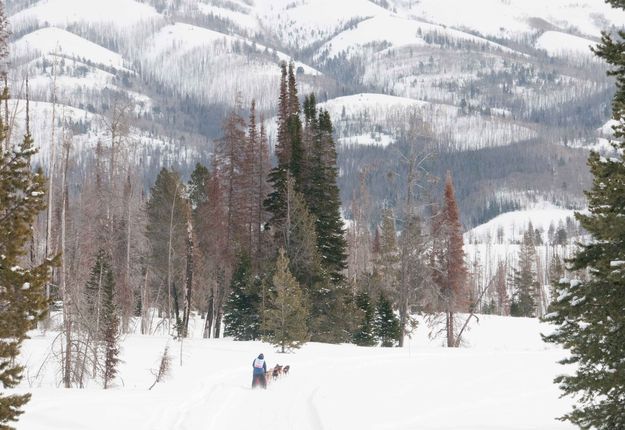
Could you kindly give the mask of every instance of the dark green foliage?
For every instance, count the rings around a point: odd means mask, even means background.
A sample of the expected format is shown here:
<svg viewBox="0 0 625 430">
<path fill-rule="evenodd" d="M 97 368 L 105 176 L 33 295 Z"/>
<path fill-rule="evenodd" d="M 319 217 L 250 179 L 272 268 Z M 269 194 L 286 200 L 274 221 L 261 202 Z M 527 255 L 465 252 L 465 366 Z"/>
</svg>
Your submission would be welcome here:
<svg viewBox="0 0 625 430">
<path fill-rule="evenodd" d="M 315 139 L 310 160 L 311 183 L 306 195 L 308 205 L 312 214 L 317 218 L 316 226 L 318 245 L 324 267 L 334 284 L 341 284 L 344 280 L 343 272 L 346 267 L 347 253 L 347 244 L 344 234 L 343 223 L 340 212 L 341 203 L 337 181 L 336 148 L 332 137 L 333 129 L 329 112 L 321 110 L 318 114 L 318 120 L 311 123 L 318 124 L 318 133 L 313 134 L 319 137 Z"/>
<path fill-rule="evenodd" d="M 260 281 L 258 277 L 254 276 L 252 272 L 251 261 L 248 255 L 245 254 L 239 257 L 237 265 L 230 284 L 230 294 L 225 305 L 225 313 L 224 317 L 225 327 L 225 336 L 232 336 L 237 340 L 255 340 L 259 338 L 260 332 L 260 313 L 261 291 Z"/>
<path fill-rule="evenodd" d="M 533 242 L 533 233 L 528 230 L 524 235 L 519 254 L 519 259 L 518 268 L 515 269 L 512 279 L 514 293 L 511 305 L 511 315 L 519 317 L 532 317 L 536 315 L 536 309 L 537 303 L 536 298 L 539 285 L 537 281 L 534 269 L 535 259 L 535 248 Z"/>
<path fill-rule="evenodd" d="M 580 224 L 595 238 L 593 243 L 584 246 L 569 263 L 572 270 L 590 270 L 591 278 L 584 282 L 574 281 L 556 285 L 554 294 L 556 298 L 545 320 L 558 328 L 554 333 L 545 337 L 545 341 L 559 344 L 570 351 L 570 357 L 561 361 L 562 364 L 572 364 L 576 366 L 576 372 L 555 378 L 564 394 L 578 397 L 578 404 L 562 418 L 571 422 L 583 429 L 594 428 L 604 430 L 625 428 L 625 343 L 625 275 L 622 264 L 625 241 L 625 166 L 620 162 L 602 160 L 598 154 L 592 152 L 589 163 L 595 179 L 592 190 L 587 193 L 590 215 L 576 214 Z"/>
<path fill-rule="evenodd" d="M 199 163 L 197 163 L 195 169 L 191 174 L 191 178 L 188 185 L 188 189 L 189 199 L 193 208 L 196 208 L 208 200 L 208 195 L 207 190 L 210 179 L 210 173 L 207 168 Z"/>
<path fill-rule="evenodd" d="M 23 367 L 16 361 L 23 341 L 28 338 L 27 334 L 43 316 L 48 304 L 44 295 L 44 288 L 49 278 L 49 269 L 56 261 L 46 261 L 40 265 L 23 267 L 23 257 L 26 253 L 32 236 L 31 228 L 38 214 L 44 209 L 45 181 L 42 171 L 32 172 L 30 165 L 31 158 L 36 152 L 29 132 L 18 146 L 6 145 L 6 128 L 0 117 L 0 301 L 0 387 L 4 390 L 16 387 L 22 379 Z M 30 399 L 30 394 L 17 394 L 11 395 L 0 393 L 0 428 L 11 428 L 8 424 L 16 420 L 23 413 L 22 408 Z M 0 32 L 5 32 L 6 26 L 2 5 L 0 5 Z M 0 104 L 10 95 L 5 87 L 0 98 Z M 0 43 L 5 43 L 3 37 Z"/>
<path fill-rule="evenodd" d="M 90 277 L 85 285 L 84 293 L 85 309 L 85 317 L 87 321 L 88 327 L 92 334 L 97 339 L 102 339 L 101 318 L 103 298 L 103 291 L 104 283 L 113 283 L 113 274 L 111 268 L 110 256 L 102 248 L 97 253 L 95 263 L 90 273 Z"/>
<path fill-rule="evenodd" d="M 337 180 L 336 150 L 332 135 L 332 123 L 328 111 L 317 111 L 315 95 L 306 96 L 304 103 L 304 126 L 301 121 L 297 87 L 293 65 L 282 64 L 282 73 L 278 111 L 278 133 L 276 146 L 277 166 L 269 172 L 269 182 L 274 188 L 263 204 L 270 215 L 269 226 L 272 230 L 276 245 L 284 248 L 291 262 L 289 267 L 304 290 L 307 301 L 311 304 L 309 323 L 313 339 L 317 341 L 339 342 L 351 339 L 351 319 L 346 317 L 353 306 L 353 298 L 351 292 L 343 288 L 347 256 L 347 243 L 344 236 L 343 223 L 340 211 L 341 205 Z"/>
<path fill-rule="evenodd" d="M 187 225 L 189 205 L 184 195 L 184 185 L 176 172 L 162 168 L 153 187 L 151 188 L 146 210 L 147 216 L 146 236 L 150 250 L 148 261 L 150 277 L 153 283 L 154 297 L 160 297 L 162 301 L 158 305 L 167 312 L 168 316 L 174 316 L 173 312 L 175 303 L 183 301 L 178 296 L 176 286 L 184 285 L 187 238 Z"/>
<path fill-rule="evenodd" d="M 396 345 L 399 340 L 401 333 L 400 323 L 398 318 L 394 313 L 391 302 L 382 294 L 378 298 L 375 317 L 375 334 L 377 338 L 381 342 L 381 346 L 386 347 L 391 347 Z"/>
<path fill-rule="evenodd" d="M 111 265 L 110 256 L 102 251 L 100 251 L 97 258 L 96 263 L 92 271 L 92 276 L 98 273 L 101 277 L 101 285 L 100 289 L 101 295 L 101 335 L 99 338 L 102 340 L 104 352 L 104 367 L 103 371 L 104 389 L 109 388 L 110 384 L 118 373 L 117 367 L 119 362 L 119 328 L 120 322 L 119 311 L 116 305 L 115 288 L 115 284 Z"/>
<path fill-rule="evenodd" d="M 356 295 L 355 303 L 360 312 L 360 320 L 356 330 L 353 335 L 353 341 L 356 345 L 363 346 L 374 346 L 376 343 L 374 328 L 375 307 L 371 301 L 370 296 L 365 292 L 361 292 Z"/>
<path fill-rule="evenodd" d="M 625 246 L 625 166 L 622 157 L 607 159 L 592 151 L 588 162 L 593 178 L 592 189 L 586 193 L 589 205 L 587 214 L 576 213 L 576 217 L 584 229 L 591 234 L 594 240 L 581 248 L 569 263 L 571 271 L 589 271 L 589 279 L 582 281 L 577 280 L 560 284 L 556 288 L 557 298 L 545 319 L 557 328 L 552 334 L 544 337 L 545 341 L 560 344 L 571 353 L 561 364 L 576 366 L 574 372 L 556 378 L 564 395 L 577 397 L 578 401 L 573 410 L 562 417 L 583 429 L 613 430 L 625 428 L 625 267 L 623 250 Z M 613 66 L 610 74 L 616 77 L 617 90 L 613 100 L 613 118 L 619 122 L 614 128 L 616 140 L 615 149 L 624 150 L 625 88 L 625 32 L 621 31 L 615 37 L 604 32 L 601 45 L 595 49 L 596 54 Z M 608 0 L 614 6 L 625 10 L 625 0 Z"/>
</svg>

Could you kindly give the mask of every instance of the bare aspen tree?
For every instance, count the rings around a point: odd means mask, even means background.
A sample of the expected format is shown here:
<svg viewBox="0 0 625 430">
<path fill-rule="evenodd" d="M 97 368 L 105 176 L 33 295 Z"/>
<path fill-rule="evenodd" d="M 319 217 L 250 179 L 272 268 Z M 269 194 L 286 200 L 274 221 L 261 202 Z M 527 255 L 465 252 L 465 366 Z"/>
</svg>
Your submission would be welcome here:
<svg viewBox="0 0 625 430">
<path fill-rule="evenodd" d="M 71 294 L 68 287 L 67 256 L 66 238 L 67 234 L 67 209 L 69 205 L 67 178 L 69 163 L 69 158 L 71 147 L 71 139 L 65 135 L 65 129 L 63 126 L 63 167 L 61 187 L 62 198 L 61 201 L 61 228 L 60 232 L 61 250 L 61 260 L 60 283 L 61 295 L 63 302 L 63 324 L 66 343 L 65 348 L 64 365 L 63 380 L 65 388 L 71 388 L 71 381 L 73 357 L 73 325 L 72 308 L 73 304 Z"/>
<path fill-rule="evenodd" d="M 54 208 L 54 188 L 55 180 L 56 158 L 56 139 L 55 135 L 56 119 L 56 57 L 55 55 L 51 66 L 52 76 L 52 106 L 50 138 L 50 156 L 49 163 L 48 186 L 48 199 L 47 206 L 46 229 L 45 252 L 45 258 L 49 258 L 53 255 L 51 254 L 52 246 L 52 220 Z M 49 300 L 51 296 L 51 286 L 49 282 L 46 286 L 46 298 Z"/>
</svg>

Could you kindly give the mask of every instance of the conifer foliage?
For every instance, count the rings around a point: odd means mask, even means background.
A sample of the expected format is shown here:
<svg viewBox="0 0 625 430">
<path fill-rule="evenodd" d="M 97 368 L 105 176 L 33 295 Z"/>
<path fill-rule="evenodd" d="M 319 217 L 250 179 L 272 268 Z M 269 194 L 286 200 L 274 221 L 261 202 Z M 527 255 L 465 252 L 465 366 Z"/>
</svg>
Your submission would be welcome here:
<svg viewBox="0 0 625 430">
<path fill-rule="evenodd" d="M 536 259 L 536 252 L 531 231 L 532 230 L 528 230 L 523 237 L 519 253 L 519 259 L 518 268 L 514 270 L 512 281 L 515 291 L 511 305 L 511 316 L 532 317 L 536 316 L 537 300 L 539 285 L 535 275 L 534 267 Z"/>
<path fill-rule="evenodd" d="M 459 211 L 456 201 L 451 173 L 448 172 L 444 192 L 444 205 L 441 211 L 435 217 L 432 229 L 433 241 L 432 263 L 433 267 L 433 279 L 438 289 L 441 300 L 442 310 L 445 314 L 447 342 L 447 347 L 456 347 L 456 325 L 455 316 L 457 312 L 467 311 L 468 307 L 468 294 L 466 290 L 466 280 L 467 272 L 464 261 L 463 240 Z"/>
<path fill-rule="evenodd" d="M 299 348 L 309 339 L 306 321 L 308 316 L 308 311 L 305 304 L 303 294 L 300 286 L 289 270 L 289 261 L 284 250 L 280 248 L 272 283 L 273 291 L 269 306 L 265 313 L 265 326 L 262 330 L 266 333 L 266 339 L 282 351 Z"/>
<path fill-rule="evenodd" d="M 111 384 L 118 372 L 117 368 L 119 361 L 119 333 L 120 319 L 118 306 L 116 305 L 117 299 L 114 279 L 110 264 L 110 256 L 101 253 L 96 264 L 100 263 L 102 278 L 101 288 L 102 298 L 102 339 L 104 354 L 103 380 L 105 389 L 109 388 Z"/>
<path fill-rule="evenodd" d="M 237 340 L 255 340 L 259 337 L 260 331 L 260 316 L 259 318 L 260 291 L 259 280 L 253 276 L 250 257 L 246 255 L 242 255 L 238 260 L 238 263 L 231 282 L 229 298 L 225 305 L 225 312 L 224 321 L 226 326 L 225 335 L 232 336 Z"/>
<path fill-rule="evenodd" d="M 15 146 L 6 141 L 7 127 L 0 114 L 0 311 L 0 383 L 3 390 L 14 388 L 22 378 L 23 367 L 16 361 L 23 341 L 27 338 L 27 332 L 35 327 L 36 322 L 41 319 L 47 304 L 44 294 L 44 287 L 48 280 L 51 261 L 46 261 L 41 264 L 24 267 L 23 257 L 27 251 L 28 244 L 32 237 L 31 226 L 36 217 L 44 208 L 45 183 L 42 171 L 32 172 L 30 161 L 36 150 L 29 132 L 24 137 L 21 143 Z M 0 393 L 0 428 L 6 428 L 23 413 L 22 408 L 30 399 L 30 394 L 12 395 Z M 0 4 L 0 47 L 3 61 L 6 54 L 6 22 L 2 4 Z M 10 96 L 6 86 L 0 99 L 0 105 Z"/>
<path fill-rule="evenodd" d="M 398 342 L 401 334 L 401 329 L 399 320 L 393 310 L 391 302 L 381 293 L 377 303 L 375 317 L 375 334 L 380 341 L 382 347 L 392 347 Z"/>
<path fill-rule="evenodd" d="M 572 270 L 589 270 L 590 279 L 565 282 L 556 287 L 556 300 L 544 320 L 557 327 L 554 333 L 545 337 L 546 341 L 560 344 L 570 351 L 570 356 L 560 363 L 576 365 L 574 373 L 555 378 L 564 394 L 578 398 L 578 404 L 561 419 L 570 421 L 583 429 L 593 428 L 603 430 L 625 428 L 625 298 L 625 203 L 625 164 L 622 157 L 607 159 L 592 151 L 588 161 L 593 177 L 592 189 L 586 193 L 589 205 L 587 214 L 575 214 L 581 225 L 595 240 L 583 246 L 569 264 Z M 602 42 L 594 52 L 612 66 L 610 74 L 616 77 L 617 90 L 613 100 L 613 117 L 619 124 L 614 127 L 615 147 L 622 155 L 625 133 L 625 31 L 619 31 L 617 35 L 603 34 Z M 625 0 L 608 0 L 615 7 L 625 10 Z"/>
<path fill-rule="evenodd" d="M 357 308 L 360 310 L 361 314 L 360 322 L 353 336 L 353 341 L 356 345 L 363 346 L 372 346 L 376 345 L 376 339 L 374 329 L 375 307 L 369 295 L 365 290 L 356 295 L 355 299 Z"/>
</svg>

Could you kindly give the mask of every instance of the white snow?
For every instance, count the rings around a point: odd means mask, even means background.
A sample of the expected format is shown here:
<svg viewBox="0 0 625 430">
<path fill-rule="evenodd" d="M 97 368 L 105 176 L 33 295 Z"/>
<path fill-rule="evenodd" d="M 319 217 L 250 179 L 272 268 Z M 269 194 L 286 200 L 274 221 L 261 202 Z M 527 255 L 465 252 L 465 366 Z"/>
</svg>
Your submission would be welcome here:
<svg viewBox="0 0 625 430">
<path fill-rule="evenodd" d="M 551 223 L 557 228 L 560 222 L 565 223 L 567 218 L 574 218 L 574 210 L 560 208 L 545 202 L 537 206 L 529 207 L 528 209 L 503 213 L 494 218 L 488 222 L 477 227 L 465 233 L 465 237 L 473 239 L 483 243 L 490 242 L 494 243 L 498 230 L 503 229 L 504 239 L 507 242 L 520 241 L 530 222 L 535 230 L 538 229 L 543 231 L 543 240 L 547 239 L 546 234 Z"/>
<path fill-rule="evenodd" d="M 512 54 L 514 51 L 485 39 L 468 34 L 457 30 L 449 29 L 445 27 L 389 14 L 382 14 L 358 23 L 355 28 L 344 31 L 325 44 L 319 51 L 327 50 L 330 58 L 343 52 L 353 50 L 374 43 L 385 43 L 390 46 L 397 47 L 404 45 L 421 46 L 428 46 L 423 36 L 427 34 L 435 34 L 440 37 L 446 37 L 450 43 L 459 41 L 470 42 L 480 46 L 487 46 L 493 49 L 498 49 Z"/>
<path fill-rule="evenodd" d="M 42 23 L 46 22 L 50 25 L 67 25 L 72 23 L 81 22 L 110 24 L 120 27 L 131 26 L 140 21 L 160 16 L 152 6 L 132 0 L 43 0 L 11 17 L 11 22 L 14 26 L 24 22 L 36 20 Z"/>
<path fill-rule="evenodd" d="M 559 390 L 551 380 L 566 369 L 556 363 L 566 353 L 543 343 L 538 333 L 551 329 L 534 319 L 481 316 L 479 324 L 473 321 L 464 347 L 457 349 L 441 348 L 442 339 L 429 340 L 427 334 L 430 330 L 423 320 L 406 347 L 389 349 L 311 343 L 295 353 L 279 354 L 269 345 L 258 342 L 192 339 L 180 344 L 162 336 L 128 335 L 123 342 L 120 375 L 112 389 L 104 390 L 92 384 L 85 389 L 63 389 L 58 386 L 57 362 L 52 358 L 42 366 L 56 332 L 51 331 L 44 335 L 36 333 L 26 342 L 22 358 L 27 367 L 26 377 L 20 388 L 34 394 L 17 428 L 27 430 L 94 430 L 114 428 L 144 430 L 238 430 L 261 429 L 281 430 L 354 429 L 364 430 L 385 429 L 461 430 L 506 429 L 574 429 L 572 425 L 554 420 L 571 408 L 571 400 L 559 398 Z M 252 360 L 261 352 L 265 354 L 269 368 L 276 363 L 291 365 L 290 375 L 270 384 L 266 391 L 250 389 Z M 173 359 L 171 376 L 148 392 L 163 347 L 169 343 Z M 198 318 L 192 322 L 198 329 L 203 322 Z"/>
<path fill-rule="evenodd" d="M 201 12 L 207 15 L 211 15 L 230 20 L 240 27 L 247 30 L 255 31 L 259 29 L 259 25 L 257 20 L 254 16 L 214 5 L 199 2 L 197 6 Z"/>
<path fill-rule="evenodd" d="M 590 50 L 590 46 L 596 46 L 596 42 L 588 39 L 556 31 L 547 31 L 538 38 L 535 44 L 536 48 L 545 50 L 550 56 L 559 56 L 568 57 L 575 55 L 585 56 L 594 58 L 594 54 Z"/>
<path fill-rule="evenodd" d="M 391 136 L 384 133 L 379 133 L 371 132 L 373 133 L 360 135 L 346 137 L 342 137 L 338 139 L 338 144 L 347 146 L 354 145 L 363 145 L 385 147 L 393 143 L 396 140 Z"/>
<path fill-rule="evenodd" d="M 621 25 L 625 20 L 625 12 L 610 7 L 607 3 L 597 0 L 549 0 L 483 0 L 477 1 L 455 0 L 423 0 L 416 2 L 409 0 L 400 0 L 404 5 L 406 10 L 415 16 L 424 18 L 430 21 L 458 28 L 468 28 L 484 34 L 505 37 L 517 37 L 521 34 L 527 34 L 544 27 L 568 28 L 572 27 L 584 34 L 596 37 L 600 37 L 600 31 L 610 24 Z"/>
<path fill-rule="evenodd" d="M 51 54 L 78 59 L 82 61 L 86 60 L 96 64 L 99 64 L 119 69 L 123 69 L 123 60 L 120 55 L 74 34 L 62 29 L 51 27 L 40 29 L 26 35 L 11 45 L 11 50 L 14 55 L 27 55 L 32 52 L 38 52 L 44 54 Z"/>
<path fill-rule="evenodd" d="M 496 146 L 503 146 L 536 136 L 536 132 L 527 126 L 498 116 L 487 116 L 474 114 L 468 115 L 462 114 L 459 108 L 446 104 L 428 102 L 410 98 L 371 93 L 361 93 L 353 95 L 335 98 L 318 105 L 329 111 L 334 121 L 339 138 L 351 139 L 352 135 L 351 128 L 372 132 L 382 128 L 397 126 L 399 120 L 410 121 L 411 115 L 415 115 L 423 121 L 427 128 L 424 132 L 433 134 L 452 148 L 465 150 Z M 382 130 L 391 136 L 396 129 Z M 364 133 L 358 133 L 359 137 Z"/>
</svg>

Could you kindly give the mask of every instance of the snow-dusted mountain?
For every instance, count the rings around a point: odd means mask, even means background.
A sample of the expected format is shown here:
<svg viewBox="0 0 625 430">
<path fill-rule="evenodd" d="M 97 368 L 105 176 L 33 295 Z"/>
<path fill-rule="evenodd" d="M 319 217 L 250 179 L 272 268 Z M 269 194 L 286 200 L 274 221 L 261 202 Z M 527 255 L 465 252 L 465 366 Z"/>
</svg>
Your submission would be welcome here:
<svg viewBox="0 0 625 430">
<path fill-rule="evenodd" d="M 543 193 L 547 200 L 558 194 L 558 204 L 578 205 L 585 182 L 584 147 L 597 142 L 598 128 L 608 120 L 611 88 L 604 66 L 591 55 L 589 47 L 598 42 L 601 29 L 613 29 L 625 22 L 625 14 L 611 9 L 601 0 L 554 0 L 547 3 L 541 0 L 218 0 L 8 0 L 6 6 L 12 28 L 11 59 L 14 97 L 24 98 L 24 76 L 29 76 L 31 99 L 43 104 L 51 101 L 54 87 L 57 101 L 71 112 L 72 132 L 82 142 L 104 139 L 106 116 L 115 104 L 131 105 L 133 148 L 152 160 L 151 169 L 156 168 L 163 153 L 162 163 L 184 166 L 206 158 L 211 149 L 211 141 L 219 135 L 224 112 L 233 107 L 238 93 L 245 107 L 255 98 L 266 119 L 274 115 L 281 60 L 296 60 L 301 93 L 316 91 L 319 101 L 332 113 L 340 149 L 341 185 L 347 209 L 361 170 L 367 165 L 372 179 L 383 178 L 410 143 L 438 154 L 429 170 L 438 175 L 451 168 L 460 184 L 458 192 L 466 224 L 475 225 L 497 214 L 489 212 L 497 188 Z M 371 191 L 381 204 L 392 203 L 401 198 L 393 184 L 376 184 Z M 34 118 L 42 132 L 36 138 L 45 160 L 51 118 L 38 111 Z M 420 132 L 409 139 L 406 132 L 418 120 Z M 55 127 L 62 128 L 62 116 L 57 113 Z"/>
</svg>

